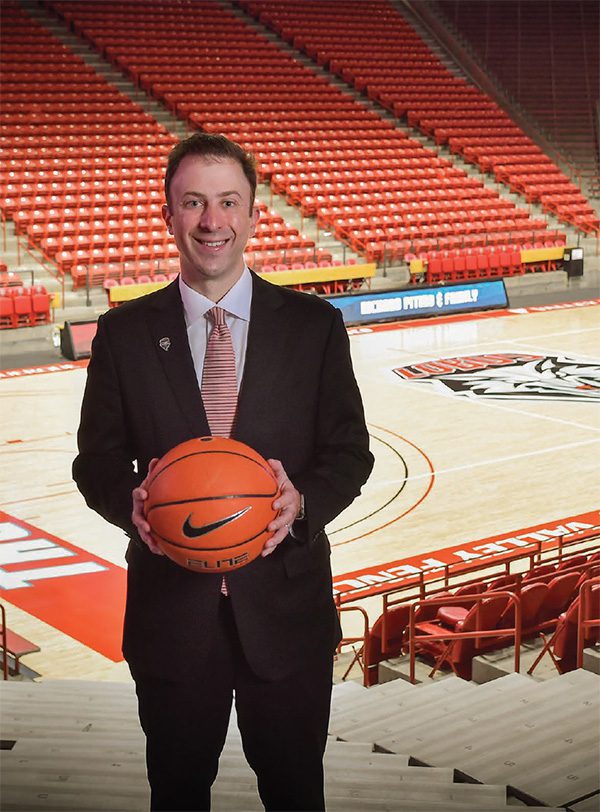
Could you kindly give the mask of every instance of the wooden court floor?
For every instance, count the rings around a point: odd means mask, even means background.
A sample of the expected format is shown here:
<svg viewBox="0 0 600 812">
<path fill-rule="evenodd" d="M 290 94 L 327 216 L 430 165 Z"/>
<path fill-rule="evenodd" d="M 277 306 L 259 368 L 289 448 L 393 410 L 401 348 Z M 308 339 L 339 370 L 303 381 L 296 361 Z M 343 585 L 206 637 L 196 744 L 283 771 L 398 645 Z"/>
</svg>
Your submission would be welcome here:
<svg viewBox="0 0 600 812">
<path fill-rule="evenodd" d="M 599 509 L 600 481 L 600 301 L 585 304 L 513 310 L 446 321 L 425 321 L 351 330 L 351 345 L 357 377 L 362 390 L 376 465 L 361 497 L 330 526 L 334 580 L 344 574 L 461 544 Z M 0 511 L 109 563 L 119 574 L 124 564 L 125 536 L 87 509 L 70 478 L 80 401 L 85 381 L 84 367 L 69 370 L 3 377 L 0 384 L 2 402 Z M 45 615 L 43 601 L 34 599 L 41 581 L 21 589 L 0 589 L 9 615 L 9 625 L 41 646 L 41 652 L 27 656 L 26 664 L 47 677 L 129 679 L 125 664 L 114 661 L 57 628 Z M 81 591 L 69 599 L 68 610 L 100 625 L 112 595 L 92 596 L 82 582 Z M 54 579 L 45 601 L 64 599 L 61 578 Z M 0 571 L 13 572 L 20 566 L 5 555 L 0 562 Z M 0 558 L 8 539 L 0 536 Z"/>
</svg>

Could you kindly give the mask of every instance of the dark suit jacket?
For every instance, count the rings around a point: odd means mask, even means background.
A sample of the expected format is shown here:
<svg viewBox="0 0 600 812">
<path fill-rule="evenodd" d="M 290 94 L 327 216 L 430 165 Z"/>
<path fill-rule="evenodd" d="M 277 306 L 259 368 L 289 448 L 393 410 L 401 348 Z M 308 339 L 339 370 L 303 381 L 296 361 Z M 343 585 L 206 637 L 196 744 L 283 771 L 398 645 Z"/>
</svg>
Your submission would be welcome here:
<svg viewBox="0 0 600 812">
<path fill-rule="evenodd" d="M 348 338 L 339 312 L 321 299 L 274 286 L 253 275 L 253 294 L 244 375 L 240 391 L 235 438 L 255 448 L 263 457 L 280 459 L 294 486 L 305 495 L 307 519 L 302 539 L 287 538 L 273 553 L 227 575 L 230 597 L 247 660 L 259 676 L 275 679 L 293 671 L 307 656 L 331 656 L 340 634 L 332 597 L 329 542 L 322 528 L 356 498 L 372 467 L 361 400 L 351 366 Z M 149 461 L 187 439 L 210 434 L 188 344 L 181 298 L 177 283 L 101 315 L 92 350 L 78 436 L 79 454 L 73 465 L 73 476 L 88 505 L 131 536 L 128 551 L 128 589 L 123 652 L 135 673 L 166 676 L 204 667 L 218 605 L 221 575 L 189 572 L 164 557 L 153 555 L 138 537 L 131 521 L 132 490 L 145 476 Z M 159 346 L 161 337 L 171 339 L 168 351 Z"/>
</svg>

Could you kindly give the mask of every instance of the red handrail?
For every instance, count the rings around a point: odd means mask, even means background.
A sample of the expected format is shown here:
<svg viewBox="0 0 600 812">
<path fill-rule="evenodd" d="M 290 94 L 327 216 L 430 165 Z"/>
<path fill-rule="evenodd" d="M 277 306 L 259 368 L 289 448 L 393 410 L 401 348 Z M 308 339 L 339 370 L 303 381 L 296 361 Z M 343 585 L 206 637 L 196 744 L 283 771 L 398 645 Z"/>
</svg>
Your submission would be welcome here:
<svg viewBox="0 0 600 812">
<path fill-rule="evenodd" d="M 5 607 L 0 603 L 0 614 L 2 627 L 1 634 L 2 655 L 3 673 L 3 679 L 8 680 L 9 673 L 8 670 L 7 635 L 6 616 Z"/>
<path fill-rule="evenodd" d="M 357 606 L 338 606 L 337 608 L 341 623 L 341 613 L 346 612 L 357 611 L 362 615 L 363 625 L 363 632 L 362 636 L 354 637 L 342 637 L 335 651 L 339 653 L 343 645 L 350 645 L 360 642 L 362 643 L 362 648 L 363 664 L 360 663 L 361 649 L 357 652 L 353 646 L 354 657 L 342 678 L 343 680 L 347 676 L 355 662 L 358 661 L 361 666 L 363 674 L 363 685 L 367 687 L 368 664 L 365 657 L 368 650 L 369 628 L 369 620 L 367 612 L 363 607 Z"/>
<path fill-rule="evenodd" d="M 415 612 L 425 601 L 420 601 L 413 603 L 410 608 L 409 633 L 410 683 L 415 683 L 416 641 L 420 639 L 437 640 L 454 640 L 490 637 L 513 636 L 515 641 L 515 648 L 514 667 L 516 672 L 520 671 L 521 623 L 521 605 L 519 596 L 509 591 L 499 591 L 488 593 L 484 593 L 477 595 L 460 595 L 460 602 L 479 603 L 491 597 L 508 597 L 515 607 L 515 626 L 511 628 L 495 629 L 486 631 L 482 630 L 476 630 L 472 632 L 455 632 L 442 630 L 441 634 L 416 636 L 415 631 Z M 457 600 L 455 596 L 447 596 L 438 598 L 430 598 L 426 601 L 428 606 L 436 605 L 440 606 L 447 605 L 455 605 Z"/>
<path fill-rule="evenodd" d="M 598 601 L 595 607 L 592 602 L 592 592 L 594 588 L 600 587 L 600 575 L 587 581 L 580 587 L 580 601 L 578 617 L 577 642 L 577 668 L 583 667 L 583 653 L 585 645 L 587 629 L 596 627 L 600 627 L 600 610 L 594 617 L 593 610 L 599 608 Z"/>
<path fill-rule="evenodd" d="M 425 577 L 431 575 L 432 571 L 416 573 L 412 576 L 404 578 L 405 583 L 400 586 L 393 586 L 384 583 L 379 587 L 369 589 L 368 597 L 392 595 L 417 589 L 422 598 L 426 592 L 425 584 L 427 583 L 429 590 L 437 584 L 439 589 L 470 583 L 466 580 L 459 583 L 454 578 L 469 576 L 474 576 L 478 573 L 495 568 L 495 572 L 488 573 L 487 578 L 494 578 L 501 574 L 511 574 L 510 568 L 513 563 L 529 559 L 531 568 L 540 563 L 559 563 L 566 557 L 565 550 L 574 545 L 593 540 L 600 540 L 600 526 L 582 531 L 578 531 L 558 537 L 552 541 L 532 541 L 528 543 L 529 549 L 507 554 L 497 561 L 457 562 L 448 563 L 435 569 L 441 574 L 437 578 L 425 581 Z M 365 599 L 366 595 L 354 594 L 346 596 L 342 594 L 334 596 L 337 606 Z M 556 556 L 542 558 L 542 553 L 552 550 Z M 586 554 L 594 553 L 599 548 L 594 546 L 586 550 Z M 473 582 L 483 579 L 480 575 Z M 574 556 L 582 551 L 573 551 Z"/>
</svg>

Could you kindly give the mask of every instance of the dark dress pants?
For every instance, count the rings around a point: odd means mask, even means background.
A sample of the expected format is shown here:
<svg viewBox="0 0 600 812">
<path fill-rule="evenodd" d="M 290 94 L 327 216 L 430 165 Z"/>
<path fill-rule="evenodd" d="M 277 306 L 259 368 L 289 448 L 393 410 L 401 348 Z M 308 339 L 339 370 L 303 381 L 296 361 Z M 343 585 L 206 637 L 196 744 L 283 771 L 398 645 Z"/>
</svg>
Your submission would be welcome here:
<svg viewBox="0 0 600 812">
<path fill-rule="evenodd" d="M 276 811 L 293 810 L 324 810 L 322 761 L 327 737 L 332 681 L 332 657 L 305 664 L 300 672 L 276 681 L 261 680 L 252 672 L 242 652 L 229 599 L 221 598 L 219 624 L 207 670 L 199 676 L 180 674 L 169 680 L 144 678 L 135 673 L 141 723 L 147 738 L 147 767 L 151 793 L 151 809 L 172 812 L 210 809 L 210 788 L 217 775 L 219 756 L 224 745 L 234 693 L 238 721 L 245 755 L 257 778 L 259 794 L 266 810 Z"/>
</svg>

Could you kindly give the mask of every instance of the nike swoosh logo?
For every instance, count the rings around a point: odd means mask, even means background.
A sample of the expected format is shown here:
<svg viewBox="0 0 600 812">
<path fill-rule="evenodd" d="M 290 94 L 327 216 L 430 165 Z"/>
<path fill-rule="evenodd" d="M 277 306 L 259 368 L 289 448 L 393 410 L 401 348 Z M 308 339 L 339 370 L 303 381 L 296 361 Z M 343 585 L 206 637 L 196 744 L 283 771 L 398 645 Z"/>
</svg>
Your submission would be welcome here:
<svg viewBox="0 0 600 812">
<path fill-rule="evenodd" d="M 196 538 L 205 535 L 226 525 L 234 521 L 242 516 L 250 510 L 252 506 L 247 506 L 247 507 L 231 515 L 214 522 L 199 527 L 195 527 L 190 523 L 191 513 L 186 520 L 183 526 L 183 535 L 189 538 Z"/>
</svg>

